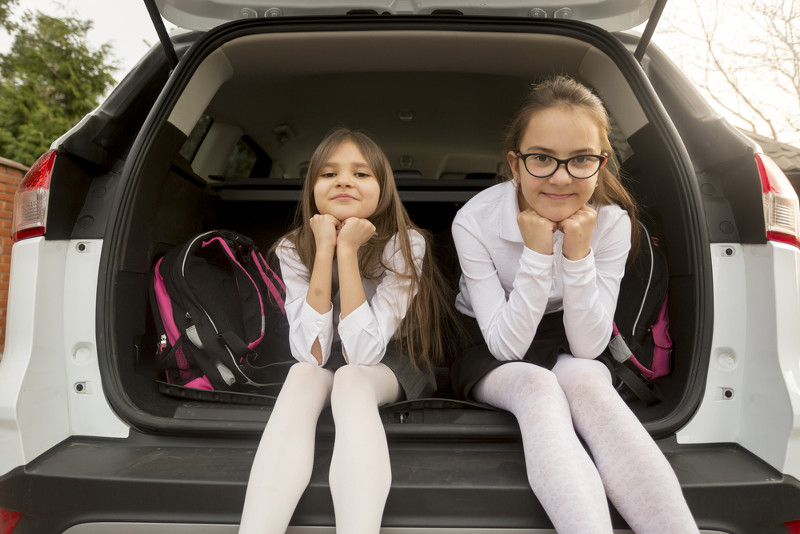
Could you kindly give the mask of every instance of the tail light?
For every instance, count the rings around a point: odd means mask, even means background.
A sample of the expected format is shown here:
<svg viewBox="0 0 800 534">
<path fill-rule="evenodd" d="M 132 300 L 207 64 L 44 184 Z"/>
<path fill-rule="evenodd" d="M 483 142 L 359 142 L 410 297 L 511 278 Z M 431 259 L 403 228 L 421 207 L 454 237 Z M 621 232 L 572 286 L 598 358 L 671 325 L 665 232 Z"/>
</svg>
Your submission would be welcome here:
<svg viewBox="0 0 800 534">
<path fill-rule="evenodd" d="M 800 534 L 800 520 L 797 520 L 785 523 L 785 526 L 789 534 Z"/>
<path fill-rule="evenodd" d="M 768 157 L 762 154 L 756 154 L 755 157 L 762 184 L 762 193 L 766 227 L 768 240 L 786 243 L 800 248 L 800 209 L 797 194 L 788 179 L 777 165 Z"/>
<path fill-rule="evenodd" d="M 0 508 L 0 534 L 11 534 L 16 527 L 22 515 L 18 512 L 13 511 Z"/>
<path fill-rule="evenodd" d="M 12 227 L 11 231 L 14 242 L 33 237 L 45 235 L 47 210 L 51 175 L 56 156 L 56 150 L 51 150 L 42 155 L 34 164 L 27 173 L 18 188 L 15 197 Z"/>
</svg>

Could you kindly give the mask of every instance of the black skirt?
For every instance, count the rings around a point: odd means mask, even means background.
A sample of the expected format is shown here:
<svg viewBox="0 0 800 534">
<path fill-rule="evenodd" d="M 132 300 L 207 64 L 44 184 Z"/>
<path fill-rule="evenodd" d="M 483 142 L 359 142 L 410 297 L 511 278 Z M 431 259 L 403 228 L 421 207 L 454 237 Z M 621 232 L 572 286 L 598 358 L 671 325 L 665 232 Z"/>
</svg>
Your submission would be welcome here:
<svg viewBox="0 0 800 534">
<path fill-rule="evenodd" d="M 397 349 L 398 343 L 390 340 L 383 358 L 380 362 L 387 366 L 395 375 L 407 400 L 432 397 L 436 390 L 436 380 L 434 372 L 430 367 L 417 367 L 413 365 L 409 356 Z M 333 343 L 330 356 L 324 368 L 334 372 L 346 364 L 343 354 L 341 342 L 337 341 Z"/>
<path fill-rule="evenodd" d="M 510 361 L 498 361 L 489 350 L 476 319 L 463 314 L 459 314 L 463 325 L 470 336 L 458 357 L 452 365 L 450 371 L 451 386 L 457 398 L 467 400 L 475 400 L 470 397 L 473 388 L 478 381 L 490 371 Z M 522 361 L 549 369 L 553 368 L 560 354 L 570 353 L 569 345 L 563 323 L 563 312 L 560 311 L 544 315 L 538 327 L 534 338 Z"/>
</svg>

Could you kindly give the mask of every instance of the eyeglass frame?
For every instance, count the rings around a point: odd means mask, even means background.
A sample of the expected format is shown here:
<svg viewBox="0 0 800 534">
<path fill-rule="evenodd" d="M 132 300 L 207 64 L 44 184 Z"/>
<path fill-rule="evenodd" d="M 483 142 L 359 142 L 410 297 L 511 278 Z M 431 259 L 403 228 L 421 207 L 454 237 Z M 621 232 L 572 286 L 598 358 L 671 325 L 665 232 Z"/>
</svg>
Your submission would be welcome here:
<svg viewBox="0 0 800 534">
<path fill-rule="evenodd" d="M 580 180 L 588 179 L 596 175 L 603 167 L 607 163 L 609 156 L 606 154 L 581 154 L 564 159 L 557 158 L 548 154 L 538 153 L 532 153 L 522 154 L 519 150 L 515 152 L 515 156 L 523 160 L 523 166 L 530 175 L 536 178 L 548 178 L 554 175 L 563 164 L 570 177 Z M 569 169 L 568 164 L 572 160 L 580 157 L 601 158 L 597 169 L 591 175 L 583 177 L 579 177 L 572 174 Z M 552 173 L 542 176 L 538 176 L 532 173 L 527 166 L 526 159 L 531 156 L 543 156 L 554 160 L 557 164 Z"/>
</svg>

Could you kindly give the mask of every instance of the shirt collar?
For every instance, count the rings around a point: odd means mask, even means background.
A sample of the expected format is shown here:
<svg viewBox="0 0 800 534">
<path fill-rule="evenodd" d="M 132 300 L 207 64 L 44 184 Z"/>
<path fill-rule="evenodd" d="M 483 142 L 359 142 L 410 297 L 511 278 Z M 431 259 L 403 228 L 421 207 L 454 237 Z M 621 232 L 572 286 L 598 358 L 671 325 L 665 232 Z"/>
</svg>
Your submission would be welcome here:
<svg viewBox="0 0 800 534">
<path fill-rule="evenodd" d="M 513 180 L 509 180 L 502 185 L 504 192 L 499 207 L 501 211 L 499 219 L 499 234 L 502 239 L 513 242 L 524 242 L 517 222 L 517 218 L 520 212 L 517 193 L 516 185 Z"/>
</svg>

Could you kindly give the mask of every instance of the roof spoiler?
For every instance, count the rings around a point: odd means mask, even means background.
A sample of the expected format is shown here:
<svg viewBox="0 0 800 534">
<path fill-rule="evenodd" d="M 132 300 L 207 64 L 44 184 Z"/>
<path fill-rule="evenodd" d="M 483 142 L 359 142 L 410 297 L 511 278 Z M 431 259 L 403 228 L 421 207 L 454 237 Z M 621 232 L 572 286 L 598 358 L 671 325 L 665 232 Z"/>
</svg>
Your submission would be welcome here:
<svg viewBox="0 0 800 534">
<path fill-rule="evenodd" d="M 171 71 L 177 66 L 178 58 L 173 45 L 168 34 L 159 10 L 156 5 L 156 0 L 144 0 L 150 16 L 168 60 Z M 653 9 L 645 27 L 641 38 L 633 55 L 637 61 L 641 62 L 665 7 L 667 0 L 656 0 Z"/>
<path fill-rule="evenodd" d="M 178 59 L 175 49 L 170 39 L 159 10 L 155 4 L 155 0 L 143 0 L 146 6 L 154 26 L 167 58 L 170 67 L 170 71 L 173 71 L 177 65 Z"/>
<path fill-rule="evenodd" d="M 667 0 L 657 0 L 654 6 L 650 16 L 643 31 L 642 36 L 637 45 L 634 56 L 637 61 L 641 63 L 647 48 L 650 43 L 656 27 L 664 10 Z"/>
</svg>

